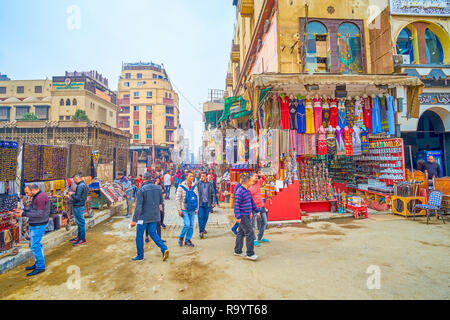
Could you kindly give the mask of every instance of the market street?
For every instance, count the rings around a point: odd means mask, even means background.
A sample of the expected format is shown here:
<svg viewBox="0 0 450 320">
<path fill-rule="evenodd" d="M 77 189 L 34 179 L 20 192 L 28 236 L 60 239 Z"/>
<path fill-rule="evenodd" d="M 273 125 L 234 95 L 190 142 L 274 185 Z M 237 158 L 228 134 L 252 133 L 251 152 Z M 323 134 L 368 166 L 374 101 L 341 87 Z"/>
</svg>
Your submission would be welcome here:
<svg viewBox="0 0 450 320">
<path fill-rule="evenodd" d="M 169 261 L 163 262 L 159 251 L 152 241 L 145 245 L 145 261 L 133 262 L 129 259 L 135 255 L 135 230 L 128 230 L 129 219 L 117 216 L 91 229 L 87 233 L 88 245 L 75 248 L 67 243 L 45 253 L 48 271 L 33 278 L 25 277 L 24 264 L 0 276 L 0 299 L 237 299 L 450 299 L 450 291 L 448 285 L 449 273 L 450 222 L 443 225 L 440 220 L 432 219 L 430 225 L 426 225 L 424 217 L 414 220 L 392 215 L 371 215 L 364 220 L 343 219 L 277 228 L 273 227 L 266 230 L 266 236 L 271 242 L 255 249 L 261 260 L 254 262 L 233 255 L 234 236 L 229 230 L 234 220 L 231 209 L 217 209 L 210 216 L 207 239 L 200 240 L 196 226 L 193 239 L 196 248 L 178 247 L 176 242 L 182 223 L 174 209 L 174 196 L 171 200 L 166 200 L 166 221 L 167 229 L 162 231 L 163 239 L 167 239 L 170 255 Z M 380 289 L 367 289 L 367 279 L 372 275 L 366 273 L 369 266 L 378 266 L 380 271 Z M 76 268 L 80 269 L 81 281 L 80 289 L 73 288 L 73 275 L 67 272 Z M 242 282 L 243 276 L 250 280 Z"/>
</svg>

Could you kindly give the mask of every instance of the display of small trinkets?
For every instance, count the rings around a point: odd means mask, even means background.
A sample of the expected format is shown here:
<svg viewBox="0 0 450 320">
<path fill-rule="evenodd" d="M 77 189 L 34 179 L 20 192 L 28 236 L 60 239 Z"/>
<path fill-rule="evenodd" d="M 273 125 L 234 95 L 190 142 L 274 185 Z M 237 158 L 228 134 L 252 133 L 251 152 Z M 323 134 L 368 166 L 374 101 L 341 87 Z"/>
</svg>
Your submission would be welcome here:
<svg viewBox="0 0 450 320">
<path fill-rule="evenodd" d="M 335 199 L 334 192 L 332 185 L 332 181 L 329 176 L 328 169 L 324 163 L 318 162 L 314 162 L 305 159 L 299 163 L 300 189 L 300 201 L 327 201 Z"/>
</svg>

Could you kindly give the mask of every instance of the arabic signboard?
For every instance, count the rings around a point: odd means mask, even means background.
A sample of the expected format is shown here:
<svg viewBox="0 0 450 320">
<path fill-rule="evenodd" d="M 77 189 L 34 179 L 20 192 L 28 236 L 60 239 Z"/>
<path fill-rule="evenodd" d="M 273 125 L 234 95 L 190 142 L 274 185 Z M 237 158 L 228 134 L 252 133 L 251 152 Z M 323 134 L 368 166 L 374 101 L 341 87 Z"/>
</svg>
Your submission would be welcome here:
<svg viewBox="0 0 450 320">
<path fill-rule="evenodd" d="M 425 105 L 450 105 L 450 93 L 424 93 L 420 95 L 419 100 L 420 104 Z"/>
<path fill-rule="evenodd" d="M 390 0 L 390 11 L 392 15 L 408 15 L 431 16 L 450 16 L 450 7 L 447 0 Z"/>
</svg>

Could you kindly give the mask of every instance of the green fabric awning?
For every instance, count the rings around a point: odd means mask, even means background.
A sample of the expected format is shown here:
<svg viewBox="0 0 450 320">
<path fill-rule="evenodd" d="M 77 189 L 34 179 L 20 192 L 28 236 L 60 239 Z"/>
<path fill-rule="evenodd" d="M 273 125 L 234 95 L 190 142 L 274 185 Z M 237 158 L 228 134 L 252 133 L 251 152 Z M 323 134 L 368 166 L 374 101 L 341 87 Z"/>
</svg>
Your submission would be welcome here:
<svg viewBox="0 0 450 320">
<path fill-rule="evenodd" d="M 233 119 L 235 119 L 240 117 L 243 115 L 237 116 L 238 115 L 244 112 L 251 112 L 246 109 L 247 105 L 247 101 L 241 96 L 236 96 L 238 97 L 230 97 L 225 99 L 224 110 L 222 116 L 219 120 L 219 122 L 226 120 L 231 113 L 231 108 L 234 106 L 239 105 L 239 111 L 233 115 Z"/>
<path fill-rule="evenodd" d="M 221 122 L 227 119 L 227 118 L 230 114 L 230 110 L 233 104 L 234 100 L 235 97 L 228 97 L 230 98 L 225 98 L 224 107 L 224 111 L 221 117 L 218 121 L 219 122 Z"/>
</svg>

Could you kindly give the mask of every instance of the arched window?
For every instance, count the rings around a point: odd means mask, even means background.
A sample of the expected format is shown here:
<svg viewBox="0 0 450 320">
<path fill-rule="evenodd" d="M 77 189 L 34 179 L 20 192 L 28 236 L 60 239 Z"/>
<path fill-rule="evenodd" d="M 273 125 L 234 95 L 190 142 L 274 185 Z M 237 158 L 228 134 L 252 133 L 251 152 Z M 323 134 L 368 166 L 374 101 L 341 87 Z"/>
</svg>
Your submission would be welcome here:
<svg viewBox="0 0 450 320">
<path fill-rule="evenodd" d="M 67 99 L 66 102 L 66 106 L 70 106 L 71 104 L 70 99 Z"/>
<path fill-rule="evenodd" d="M 331 55 L 329 51 L 329 40 L 328 33 L 326 27 L 322 23 L 315 21 L 308 23 L 307 29 L 306 46 L 306 71 L 315 73 L 328 72 L 330 71 L 331 61 Z"/>
<path fill-rule="evenodd" d="M 412 64 L 415 60 L 413 47 L 412 34 L 409 28 L 405 27 L 400 33 L 397 39 L 396 47 L 397 53 L 398 54 L 404 55 L 408 55 L 410 58 L 410 63 Z"/>
<path fill-rule="evenodd" d="M 76 106 L 77 105 L 77 101 L 74 97 L 72 104 L 72 105 Z"/>
<path fill-rule="evenodd" d="M 426 53 L 427 55 L 427 64 L 442 64 L 443 62 L 443 49 L 441 43 L 439 39 L 434 32 L 427 28 L 425 32 Z"/>
<path fill-rule="evenodd" d="M 64 99 L 61 99 L 60 102 L 60 106 L 64 106 Z"/>
<path fill-rule="evenodd" d="M 339 72 L 344 73 L 359 73 L 363 71 L 362 65 L 361 44 L 361 37 L 359 28 L 355 24 L 351 23 L 343 23 L 338 27 L 337 42 L 338 50 L 339 68 Z"/>
</svg>

